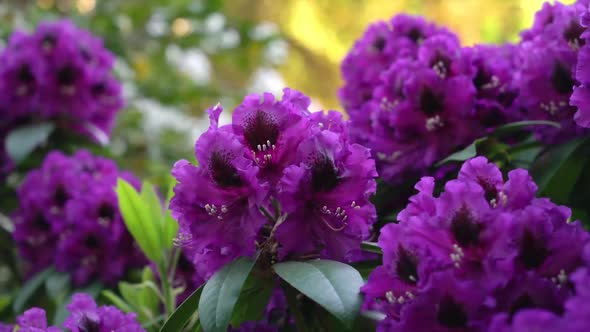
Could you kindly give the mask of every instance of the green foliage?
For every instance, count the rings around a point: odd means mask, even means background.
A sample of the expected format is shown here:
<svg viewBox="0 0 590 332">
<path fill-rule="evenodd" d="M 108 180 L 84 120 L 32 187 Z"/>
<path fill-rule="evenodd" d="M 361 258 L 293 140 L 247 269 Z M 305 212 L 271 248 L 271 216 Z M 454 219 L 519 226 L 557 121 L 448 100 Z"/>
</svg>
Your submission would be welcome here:
<svg viewBox="0 0 590 332">
<path fill-rule="evenodd" d="M 174 332 L 181 331 L 195 314 L 199 303 L 204 286 L 204 285 L 193 292 L 176 310 L 166 321 L 160 330 L 160 332 Z"/>
<path fill-rule="evenodd" d="M 350 266 L 339 262 L 324 260 L 313 260 L 315 261 L 297 262 L 289 262 L 279 263 L 273 266 L 274 271 L 284 280 L 300 292 L 320 305 L 349 327 L 354 323 L 360 310 L 361 301 L 360 288 L 363 284 L 363 280 L 359 272 Z"/>
<path fill-rule="evenodd" d="M 5 148 L 8 155 L 15 163 L 22 163 L 36 148 L 45 143 L 50 135 L 55 130 L 55 125 L 51 123 L 40 123 L 21 127 L 15 129 L 8 134 L 5 140 Z"/>
<path fill-rule="evenodd" d="M 232 318 L 232 314 L 243 287 L 254 265 L 255 261 L 245 258 L 240 258 L 228 264 L 214 274 L 211 278 L 205 285 L 199 303 L 199 313 L 200 321 L 205 331 L 212 332 L 225 332 Z"/>
<path fill-rule="evenodd" d="M 24 310 L 27 303 L 35 293 L 50 277 L 56 273 L 55 269 L 53 267 L 49 267 L 36 275 L 26 282 L 14 299 L 13 304 L 13 311 L 16 313 L 22 312 Z"/>
<path fill-rule="evenodd" d="M 554 202 L 561 204 L 567 204 L 574 188 L 579 179 L 584 167 L 590 159 L 590 138 L 581 138 L 556 146 L 550 147 L 546 152 L 541 155 L 532 167 L 531 171 L 539 188 L 539 193 L 544 196 L 550 197 Z"/>
<path fill-rule="evenodd" d="M 144 253 L 149 259 L 157 264 L 162 264 L 164 257 L 163 245 L 164 241 L 159 237 L 162 235 L 160 227 L 161 223 L 158 219 L 163 213 L 154 214 L 153 199 L 153 195 L 148 192 L 154 189 L 150 189 L 150 185 L 146 183 L 142 186 L 143 190 L 141 195 L 134 189 L 132 185 L 122 179 L 119 178 L 116 189 L 120 210 L 127 228 Z M 155 207 L 160 208 L 159 200 Z"/>
</svg>

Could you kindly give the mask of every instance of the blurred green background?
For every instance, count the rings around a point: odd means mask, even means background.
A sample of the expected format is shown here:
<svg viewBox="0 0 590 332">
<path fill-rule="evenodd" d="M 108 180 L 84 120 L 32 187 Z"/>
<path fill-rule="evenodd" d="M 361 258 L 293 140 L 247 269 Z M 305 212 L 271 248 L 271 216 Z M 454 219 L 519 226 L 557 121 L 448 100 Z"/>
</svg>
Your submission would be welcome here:
<svg viewBox="0 0 590 332">
<path fill-rule="evenodd" d="M 0 0 L 0 35 L 3 41 L 15 28 L 31 30 L 41 20 L 69 17 L 83 27 L 104 38 L 106 46 L 118 56 L 116 73 L 124 83 L 128 107 L 119 115 L 118 125 L 107 151 L 125 167 L 153 180 L 163 180 L 175 160 L 191 157 L 194 141 L 209 124 L 202 112 L 219 101 L 227 109 L 231 109 L 249 92 L 273 91 L 278 94 L 285 85 L 301 90 L 313 98 L 313 109 L 339 109 L 336 92 L 340 84 L 339 63 L 356 38 L 361 35 L 368 23 L 378 19 L 387 19 L 399 11 L 422 15 L 455 31 L 465 45 L 484 42 L 518 41 L 518 31 L 531 24 L 534 14 L 543 4 L 539 0 L 250 0 L 25 0 Z"/>
</svg>

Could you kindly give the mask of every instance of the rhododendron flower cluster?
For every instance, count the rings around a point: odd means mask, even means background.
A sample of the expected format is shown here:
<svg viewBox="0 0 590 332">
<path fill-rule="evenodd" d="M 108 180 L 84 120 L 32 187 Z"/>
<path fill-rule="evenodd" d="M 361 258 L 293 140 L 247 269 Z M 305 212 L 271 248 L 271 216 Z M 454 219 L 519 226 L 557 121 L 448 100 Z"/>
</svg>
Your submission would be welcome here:
<svg viewBox="0 0 590 332">
<path fill-rule="evenodd" d="M 139 187 L 139 182 L 133 175 L 119 170 L 113 161 L 92 155 L 86 151 L 82 150 L 69 157 L 57 151 L 49 153 L 39 169 L 29 172 L 18 190 L 19 207 L 14 214 L 15 228 L 13 235 L 19 254 L 24 260 L 26 270 L 32 274 L 54 263 L 59 271 L 69 272 L 75 285 L 81 285 L 96 279 L 112 284 L 118 281 L 129 268 L 142 265 L 145 261 L 124 224 L 118 208 L 118 202 L 114 187 L 119 176 Z"/>
<path fill-rule="evenodd" d="M 285 89 L 282 100 L 276 100 L 271 93 L 249 95 L 232 113 L 232 124 L 221 126 L 217 122 L 222 109 L 219 105 L 209 109 L 211 126 L 198 140 L 195 147 L 198 167 L 185 160 L 178 161 L 171 172 L 178 181 L 169 207 L 180 225 L 179 238 L 190 252 L 198 274 L 207 279 L 222 266 L 240 256 L 252 256 L 259 249 L 270 255 L 271 261 L 310 257 L 322 257 L 347 261 L 360 254 L 360 243 L 370 235 L 370 227 L 376 217 L 375 209 L 368 199 L 375 191 L 375 166 L 368 149 L 349 142 L 341 115 L 336 111 L 310 113 L 310 98 L 294 90 Z"/>
<path fill-rule="evenodd" d="M 546 120 L 559 123 L 562 127 L 544 126 L 531 127 L 538 139 L 546 143 L 559 143 L 589 132 L 584 127 L 590 126 L 587 103 L 589 99 L 586 85 L 589 81 L 584 75 L 588 62 L 584 16 L 589 7 L 586 0 L 570 5 L 546 3 L 536 15 L 533 27 L 522 32 L 519 44 L 462 46 L 453 33 L 417 17 L 398 15 L 386 22 L 381 21 L 371 25 L 356 43 L 342 62 L 341 69 L 345 83 L 339 92 L 339 96 L 351 120 L 350 132 L 351 140 L 371 148 L 381 177 L 388 182 L 397 183 L 417 175 L 426 175 L 437 161 L 462 148 L 502 124 L 522 120 Z M 581 83 L 572 97 L 573 89 Z"/>
<path fill-rule="evenodd" d="M 0 54 L 0 91 L 0 133 L 5 133 L 16 125 L 48 119 L 52 120 L 91 136 L 97 131 L 91 127 L 97 128 L 105 134 L 110 133 L 115 115 L 123 105 L 120 83 L 111 74 L 114 62 L 114 56 L 104 48 L 102 41 L 88 32 L 78 28 L 68 20 L 42 23 L 32 34 L 18 31 L 12 34 L 6 46 Z"/>
<path fill-rule="evenodd" d="M 136 319 L 136 314 L 132 313 L 124 313 L 112 306 L 98 306 L 89 294 L 79 293 L 73 296 L 71 303 L 66 306 L 70 313 L 62 326 L 69 331 L 74 332 L 110 332 L 115 331 L 138 332 L 145 332 Z M 31 308 L 18 317 L 16 323 L 18 327 L 18 331 L 29 332 L 58 332 L 63 330 L 54 326 L 48 326 L 46 314 L 44 310 L 39 308 Z"/>
<path fill-rule="evenodd" d="M 582 35 L 585 29 L 580 25 L 580 15 L 586 6 L 582 2 L 571 5 L 564 5 L 556 1 L 554 4 L 545 3 L 540 11 L 536 13 L 533 27 L 522 32 L 522 41 L 519 46 L 519 80 L 520 94 L 518 100 L 525 119 L 554 121 L 560 123 L 561 128 L 556 128 L 544 126 L 535 128 L 539 138 L 547 143 L 559 143 L 588 132 L 574 122 L 575 107 L 570 105 L 570 98 L 576 82 L 575 74 L 579 51 L 585 44 L 585 39 Z"/>
<path fill-rule="evenodd" d="M 370 26 L 363 37 L 357 42 L 342 63 L 342 71 L 345 83 L 338 93 L 351 119 L 351 139 L 371 148 L 376 159 L 380 177 L 391 182 L 401 182 L 408 176 L 421 175 L 434 163 L 459 148 L 468 144 L 494 126 L 516 118 L 509 113 L 516 95 L 513 82 L 514 60 L 512 46 L 462 48 L 456 35 L 445 29 L 426 22 L 421 18 L 399 14 L 387 22 L 379 22 Z"/>
<path fill-rule="evenodd" d="M 573 303 L 587 301 L 587 273 L 582 268 L 590 263 L 590 236 L 577 221 L 570 221 L 571 212 L 568 208 L 554 204 L 548 199 L 535 197 L 537 187 L 525 169 L 517 169 L 509 172 L 506 181 L 498 168 L 481 156 L 467 161 L 462 167 L 457 179 L 447 182 L 439 196 L 434 195 L 435 179 L 425 176 L 416 186 L 418 193 L 410 198 L 410 204 L 398 214 L 399 224 L 389 224 L 382 228 L 378 243 L 383 251 L 383 265 L 375 270 L 362 290 L 365 295 L 365 309 L 382 311 L 387 316 L 379 325 L 381 331 L 525 331 L 523 322 L 535 319 L 557 321 L 571 316 L 584 317 L 580 312 L 587 309 L 577 308 Z M 547 331 L 562 331 L 556 328 Z"/>
</svg>

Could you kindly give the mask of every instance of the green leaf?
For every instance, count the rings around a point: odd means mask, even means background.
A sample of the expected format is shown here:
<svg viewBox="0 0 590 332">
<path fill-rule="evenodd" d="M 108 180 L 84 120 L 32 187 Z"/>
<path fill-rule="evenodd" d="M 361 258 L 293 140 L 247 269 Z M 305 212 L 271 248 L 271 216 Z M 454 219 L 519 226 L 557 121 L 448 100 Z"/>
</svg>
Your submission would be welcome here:
<svg viewBox="0 0 590 332">
<path fill-rule="evenodd" d="M 264 278 L 259 277 L 251 273 L 246 280 L 241 293 L 235 306 L 231 320 L 231 324 L 234 328 L 238 328 L 243 323 L 247 321 L 258 321 L 263 315 L 272 293 L 274 283 L 272 279 Z"/>
<path fill-rule="evenodd" d="M 477 154 L 477 146 L 481 143 L 488 139 L 486 136 L 481 138 L 477 139 L 471 144 L 465 148 L 450 155 L 445 158 L 437 163 L 436 164 L 437 167 L 446 163 L 454 161 L 462 162 L 471 158 L 475 157 Z"/>
<path fill-rule="evenodd" d="M 539 120 L 532 120 L 528 121 L 512 122 L 495 128 L 491 135 L 497 136 L 501 136 L 510 133 L 532 126 L 541 126 L 545 125 L 554 127 L 559 128 L 561 127 L 559 123 L 551 121 Z"/>
<path fill-rule="evenodd" d="M 45 283 L 45 286 L 47 293 L 50 298 L 56 298 L 63 297 L 69 290 L 70 277 L 69 274 L 61 273 L 56 273 L 49 276 Z"/>
<path fill-rule="evenodd" d="M 364 251 L 369 252 L 380 254 L 382 254 L 382 250 L 377 243 L 373 242 L 364 241 L 361 245 L 361 249 Z"/>
<path fill-rule="evenodd" d="M 16 296 L 13 303 L 13 311 L 16 313 L 21 313 L 25 307 L 26 303 L 51 275 L 55 273 L 54 267 L 49 267 L 36 275 L 24 284 Z"/>
<path fill-rule="evenodd" d="M 171 177 L 169 188 L 166 201 L 166 207 L 164 221 L 164 228 L 163 232 L 166 243 L 168 249 L 172 248 L 173 244 L 173 240 L 176 235 L 178 231 L 179 226 L 177 221 L 171 216 L 171 212 L 169 208 L 171 199 L 174 195 L 173 189 L 176 183 L 175 179 Z"/>
<path fill-rule="evenodd" d="M 199 302 L 199 312 L 200 320 L 204 330 L 208 332 L 225 332 L 232 316 L 232 313 L 237 302 L 244 284 L 255 262 L 256 261 L 243 257 L 226 265 L 212 276 L 212 278 L 205 284 L 201 298 Z"/>
<path fill-rule="evenodd" d="M 155 263 L 161 263 L 163 258 L 163 251 L 158 249 L 160 241 L 156 224 L 152 222 L 152 217 L 150 213 L 153 209 L 148 207 L 134 188 L 129 183 L 122 179 L 118 179 L 116 190 L 118 198 L 120 210 L 127 228 L 146 256 Z"/>
<path fill-rule="evenodd" d="M 159 291 L 156 285 L 151 281 L 143 281 L 142 283 L 136 284 L 132 284 L 125 282 L 120 282 L 118 286 L 123 299 L 129 304 L 138 315 L 139 321 L 143 323 L 153 320 L 158 314 L 158 308 L 160 301 Z"/>
<path fill-rule="evenodd" d="M 317 303 L 328 311 L 341 321 L 348 327 L 352 326 L 360 310 L 361 303 L 360 288 L 363 284 L 363 280 L 359 272 L 350 266 L 339 262 L 324 260 L 313 260 L 315 261 L 297 262 L 287 262 L 276 264 L 273 267 L 276 273 L 284 280 L 296 289 Z"/>
<path fill-rule="evenodd" d="M 373 272 L 378 266 L 382 265 L 382 263 L 380 259 L 378 260 L 368 260 L 355 263 L 352 263 L 351 266 L 356 269 L 360 273 L 364 280 L 367 280 L 371 272 Z"/>
<path fill-rule="evenodd" d="M 557 203 L 562 204 L 568 203 L 570 195 L 584 167 L 590 156 L 590 138 L 587 137 L 571 141 L 564 144 L 553 147 L 540 156 L 531 169 L 531 172 L 539 188 L 539 193 L 550 198 Z"/>
<path fill-rule="evenodd" d="M 126 300 L 124 300 L 113 292 L 109 290 L 103 290 L 101 294 L 106 298 L 114 305 L 121 310 L 125 312 L 133 312 L 133 310 L 129 304 L 124 301 Z"/>
<path fill-rule="evenodd" d="M 151 218 L 145 222 L 147 222 L 154 227 L 155 233 L 158 240 L 158 250 L 161 251 L 167 249 L 168 245 L 164 238 L 164 216 L 161 202 L 152 184 L 146 181 L 145 180 L 142 184 L 140 196 L 143 202 L 144 206 L 148 209 L 148 213 Z"/>
<path fill-rule="evenodd" d="M 55 128 L 54 123 L 41 123 L 17 128 L 9 133 L 6 137 L 5 144 L 5 148 L 8 155 L 16 164 L 18 164 L 23 161 L 39 146 L 45 143 Z"/>
<path fill-rule="evenodd" d="M 159 332 L 177 332 L 182 330 L 192 317 L 197 311 L 202 292 L 203 292 L 204 285 L 196 290 L 181 304 L 177 308 L 167 320 L 161 328 Z"/>
</svg>

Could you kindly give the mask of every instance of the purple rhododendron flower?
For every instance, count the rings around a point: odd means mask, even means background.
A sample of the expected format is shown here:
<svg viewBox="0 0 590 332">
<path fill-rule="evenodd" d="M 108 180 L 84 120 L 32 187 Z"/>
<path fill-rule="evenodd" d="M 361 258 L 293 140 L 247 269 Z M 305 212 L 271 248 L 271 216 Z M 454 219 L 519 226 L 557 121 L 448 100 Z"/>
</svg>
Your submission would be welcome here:
<svg viewBox="0 0 590 332">
<path fill-rule="evenodd" d="M 525 170 L 519 169 L 509 172 L 506 181 L 496 165 L 490 163 L 482 156 L 464 162 L 457 179 L 448 181 L 439 196 L 434 195 L 435 179 L 424 177 L 416 186 L 418 193 L 410 199 L 410 204 L 398 214 L 399 224 L 388 224 L 382 228 L 378 243 L 383 251 L 383 265 L 373 271 L 362 291 L 365 295 L 364 309 L 381 311 L 387 316 L 379 325 L 379 331 L 529 331 L 524 326 L 535 318 L 546 322 L 546 331 L 565 331 L 572 326 L 583 326 L 584 318 L 567 320 L 568 315 L 585 318 L 587 309 L 575 309 L 587 300 L 587 271 L 583 269 L 589 262 L 590 234 L 584 230 L 578 221 L 570 222 L 571 211 L 566 207 L 556 205 L 548 199 L 535 197 L 537 187 Z"/>
<path fill-rule="evenodd" d="M 352 260 L 360 254 L 360 243 L 370 235 L 370 228 L 376 217 L 375 209 L 368 199 L 375 190 L 376 170 L 368 149 L 348 141 L 346 125 L 339 113 L 332 111 L 311 113 L 308 109 L 311 100 L 298 91 L 285 89 L 282 100 L 277 100 L 269 93 L 247 96 L 234 112 L 232 124 L 220 127 L 217 122 L 222 109 L 219 105 L 209 109 L 211 126 L 198 140 L 195 149 L 199 166 L 195 166 L 184 160 L 178 161 L 171 172 L 178 180 L 170 206 L 173 215 L 180 223 L 179 237 L 201 278 L 207 279 L 222 266 L 241 256 L 253 256 L 258 249 L 264 251 L 272 261 L 295 257 L 323 257 L 346 261 Z M 270 212 L 278 208 L 280 214 L 270 218 Z"/>
<path fill-rule="evenodd" d="M 121 331 L 132 332 L 141 332 L 145 331 L 136 319 L 137 315 L 134 313 L 124 313 L 113 306 L 97 306 L 93 298 L 86 294 L 79 293 L 74 295 L 71 302 L 67 307 L 70 312 L 70 316 L 64 322 L 64 327 L 73 332 L 86 332 L 90 331 L 101 332 Z"/>
<path fill-rule="evenodd" d="M 59 328 L 52 326 L 48 326 L 46 314 L 45 310 L 38 308 L 31 308 L 26 311 L 21 315 L 17 317 L 16 322 L 18 326 L 18 331 L 29 332 L 60 332 Z"/>
<path fill-rule="evenodd" d="M 36 31 L 31 34 L 16 31 L 10 38 L 8 44 L 0 55 L 3 65 L 0 71 L 0 86 L 3 92 L 0 98 L 0 104 L 10 112 L 3 111 L 2 123 L 15 122 L 21 123 L 44 119 L 52 119 L 92 137 L 94 133 L 89 126 L 96 127 L 106 135 L 110 133 L 115 115 L 123 105 L 121 86 L 111 74 L 114 62 L 114 56 L 104 48 L 102 41 L 88 32 L 78 28 L 68 20 L 46 22 L 39 25 Z"/>
<path fill-rule="evenodd" d="M 536 14 L 533 28 L 522 32 L 523 40 L 519 46 L 519 79 L 520 95 L 517 102 L 521 107 L 524 118 L 528 120 L 546 120 L 558 122 L 562 128 L 554 128 L 546 126 L 538 126 L 534 128 L 538 138 L 547 143 L 559 143 L 589 132 L 574 122 L 574 114 L 577 108 L 570 105 L 570 98 L 578 82 L 575 74 L 578 55 L 585 44 L 585 39 L 583 35 L 585 29 L 581 26 L 579 16 L 584 6 L 578 3 L 567 6 L 557 2 L 553 4 L 545 3 L 542 9 Z M 582 90 L 573 98 L 572 105 L 576 104 L 575 100 L 580 97 Z"/>
<path fill-rule="evenodd" d="M 119 280 L 129 268 L 140 266 L 146 261 L 126 229 L 119 211 L 117 198 L 114 189 L 117 179 L 121 177 L 139 187 L 139 181 L 129 173 L 119 171 L 113 161 L 92 155 L 88 152 L 82 150 L 69 157 L 59 152 L 51 152 L 45 159 L 40 168 L 29 172 L 18 189 L 19 207 L 14 213 L 15 229 L 13 236 L 20 255 L 24 259 L 26 269 L 29 275 L 39 271 L 51 264 L 55 264 L 58 270 L 69 273 L 75 285 L 81 285 L 96 279 L 110 284 Z"/>
</svg>

